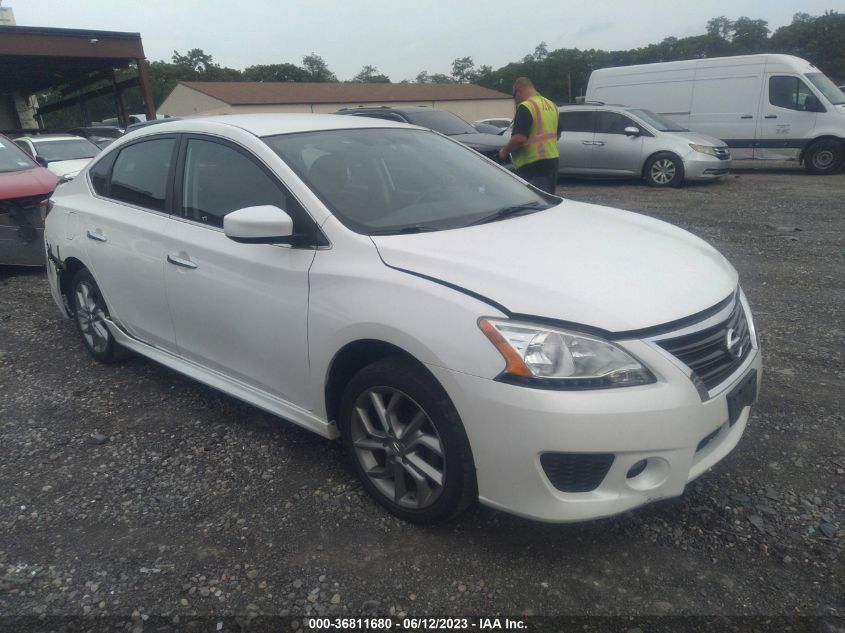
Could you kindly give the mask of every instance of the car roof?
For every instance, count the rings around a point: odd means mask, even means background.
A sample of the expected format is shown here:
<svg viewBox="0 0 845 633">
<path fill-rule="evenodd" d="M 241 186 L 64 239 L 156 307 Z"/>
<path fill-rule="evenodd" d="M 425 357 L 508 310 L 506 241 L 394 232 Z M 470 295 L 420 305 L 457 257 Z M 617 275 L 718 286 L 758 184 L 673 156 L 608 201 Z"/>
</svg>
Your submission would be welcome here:
<svg viewBox="0 0 845 633">
<path fill-rule="evenodd" d="M 438 111 L 446 111 L 441 109 L 424 106 L 359 106 L 355 107 L 351 107 L 341 108 L 338 112 L 343 112 L 344 114 L 364 111 L 377 112 L 391 111 L 400 112 Z"/>
<path fill-rule="evenodd" d="M 43 135 L 19 137 L 15 140 L 26 139 L 34 143 L 46 142 L 64 140 L 78 140 L 83 137 L 69 134 L 45 134 Z"/>
<path fill-rule="evenodd" d="M 165 120 L 153 125 L 144 126 L 138 129 L 131 130 L 129 134 L 135 138 L 148 134 L 157 134 L 168 131 L 175 132 L 194 132 L 213 131 L 223 125 L 238 128 L 259 137 L 315 131 L 363 128 L 391 128 L 408 129 L 408 124 L 370 118 L 361 118 L 330 114 L 290 113 L 255 114 L 222 115 L 181 119 Z"/>
</svg>

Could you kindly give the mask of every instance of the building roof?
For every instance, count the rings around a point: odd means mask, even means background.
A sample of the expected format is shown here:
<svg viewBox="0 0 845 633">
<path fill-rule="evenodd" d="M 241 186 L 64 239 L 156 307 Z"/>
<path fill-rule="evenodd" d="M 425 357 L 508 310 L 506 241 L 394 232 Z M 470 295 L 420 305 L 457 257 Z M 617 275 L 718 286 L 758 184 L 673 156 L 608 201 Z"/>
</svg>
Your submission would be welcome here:
<svg viewBox="0 0 845 633">
<path fill-rule="evenodd" d="M 231 105 L 262 105 L 330 103 L 366 103 L 511 99 L 510 95 L 472 84 L 434 84 L 340 83 L 336 82 L 318 83 L 274 82 L 190 82 L 186 81 L 181 84 Z"/>
</svg>

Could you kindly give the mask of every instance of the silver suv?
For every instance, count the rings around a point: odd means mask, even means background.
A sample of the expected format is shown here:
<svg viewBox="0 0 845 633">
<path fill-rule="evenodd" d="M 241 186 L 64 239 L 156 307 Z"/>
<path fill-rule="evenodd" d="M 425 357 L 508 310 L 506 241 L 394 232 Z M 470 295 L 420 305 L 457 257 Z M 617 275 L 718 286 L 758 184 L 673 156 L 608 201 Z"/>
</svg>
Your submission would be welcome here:
<svg viewBox="0 0 845 633">
<path fill-rule="evenodd" d="M 647 110 L 595 102 L 576 106 L 564 106 L 560 108 L 562 134 L 559 141 L 560 154 L 559 173 L 565 175 L 644 178 L 648 184 L 657 187 L 678 187 L 685 180 L 708 180 L 727 175 L 732 165 L 730 150 L 724 142 L 715 138 L 691 132 L 670 120 Z"/>
</svg>

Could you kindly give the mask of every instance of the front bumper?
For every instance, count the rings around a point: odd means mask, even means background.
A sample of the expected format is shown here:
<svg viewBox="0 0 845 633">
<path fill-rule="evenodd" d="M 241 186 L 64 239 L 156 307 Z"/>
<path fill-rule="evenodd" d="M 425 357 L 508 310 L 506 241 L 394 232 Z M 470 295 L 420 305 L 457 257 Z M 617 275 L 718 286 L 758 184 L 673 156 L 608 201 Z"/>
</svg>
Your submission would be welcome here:
<svg viewBox="0 0 845 633">
<path fill-rule="evenodd" d="M 709 180 L 719 178 L 729 174 L 732 167 L 732 159 L 719 159 L 713 156 L 697 152 L 692 152 L 683 158 L 685 180 Z"/>
<path fill-rule="evenodd" d="M 760 352 L 755 348 L 719 393 L 704 401 L 687 374 L 658 349 L 642 341 L 628 341 L 623 346 L 650 367 L 659 378 L 653 385 L 590 391 L 552 391 L 515 386 L 433 366 L 429 367 L 450 395 L 466 428 L 475 460 L 480 501 L 486 505 L 537 520 L 553 522 L 579 521 L 617 514 L 655 500 L 682 495 L 686 485 L 726 456 L 737 444 L 747 425 L 750 409 L 746 406 L 733 425 L 728 424 L 727 394 L 756 368 L 758 384 L 762 373 Z M 613 453 L 613 463 L 597 488 L 588 492 L 564 493 L 553 485 L 540 462 L 541 454 L 549 452 L 576 454 Z M 645 471 L 629 478 L 630 469 L 647 459 Z"/>
</svg>

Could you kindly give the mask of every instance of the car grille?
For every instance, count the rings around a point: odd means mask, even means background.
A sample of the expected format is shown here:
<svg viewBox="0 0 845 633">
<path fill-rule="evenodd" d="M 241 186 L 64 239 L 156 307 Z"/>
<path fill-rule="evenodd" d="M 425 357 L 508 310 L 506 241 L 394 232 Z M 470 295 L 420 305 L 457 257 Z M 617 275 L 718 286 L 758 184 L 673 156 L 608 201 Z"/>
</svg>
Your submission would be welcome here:
<svg viewBox="0 0 845 633">
<path fill-rule="evenodd" d="M 723 160 L 730 160 L 731 156 L 730 150 L 728 148 L 718 147 L 714 148 L 715 155 L 718 159 Z"/>
<path fill-rule="evenodd" d="M 686 335 L 657 341 L 658 345 L 677 358 L 692 370 L 709 391 L 731 375 L 742 363 L 751 351 L 751 336 L 742 303 L 736 298 L 730 315 L 721 323 Z M 733 343 L 732 350 L 728 350 L 729 333 Z"/>
<path fill-rule="evenodd" d="M 588 492 L 594 490 L 599 486 L 608 472 L 614 460 L 614 454 L 580 454 L 558 453 L 543 453 L 540 458 L 541 464 L 546 475 L 555 488 L 567 493 Z"/>
</svg>

